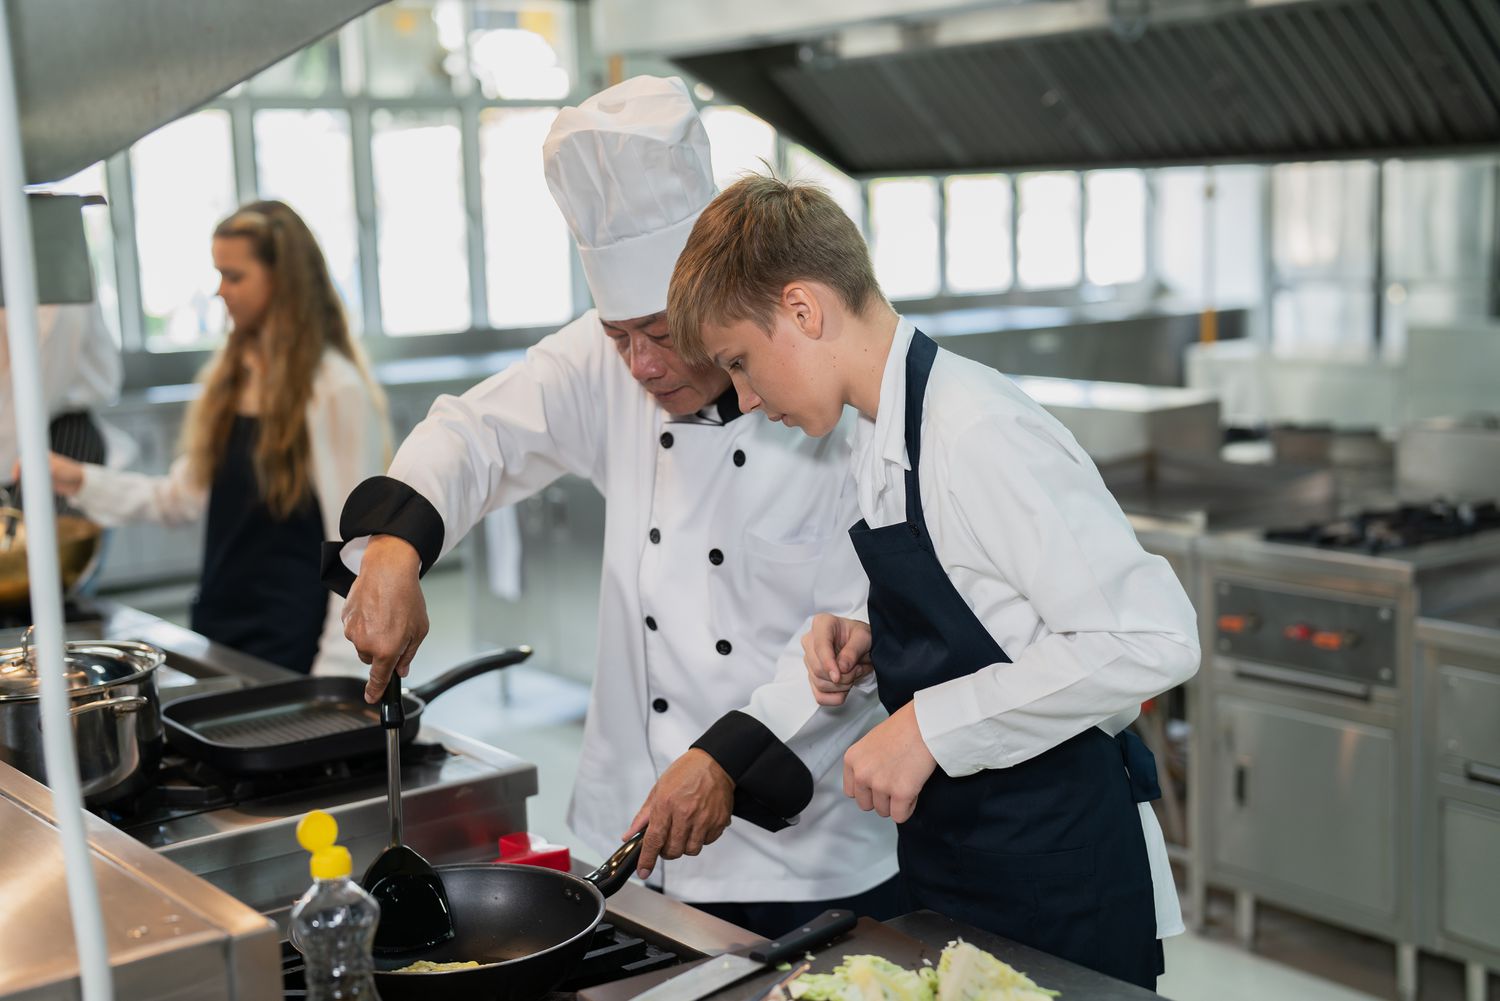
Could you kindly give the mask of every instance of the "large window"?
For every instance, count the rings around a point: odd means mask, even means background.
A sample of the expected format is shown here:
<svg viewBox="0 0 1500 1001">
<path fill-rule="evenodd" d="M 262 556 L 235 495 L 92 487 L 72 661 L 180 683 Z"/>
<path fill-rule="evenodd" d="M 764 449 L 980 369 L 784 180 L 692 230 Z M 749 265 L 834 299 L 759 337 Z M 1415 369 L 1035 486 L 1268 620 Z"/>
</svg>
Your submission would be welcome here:
<svg viewBox="0 0 1500 1001">
<path fill-rule="evenodd" d="M 702 110 L 702 120 L 709 137 L 715 182 L 722 190 L 747 173 L 766 173 L 768 164 L 773 170 L 776 165 L 776 133 L 766 122 L 740 108 L 732 107 L 707 107 Z"/>
<path fill-rule="evenodd" d="M 1094 171 L 1086 175 L 1087 215 L 1084 236 L 1087 281 L 1096 285 L 1128 284 L 1144 280 L 1147 271 L 1146 244 L 1147 187 L 1144 175 L 1137 170 Z"/>
<path fill-rule="evenodd" d="M 488 109 L 482 114 L 480 128 L 488 307 L 490 325 L 497 327 L 535 326 L 560 323 L 568 319 L 573 310 L 569 230 L 547 186 L 539 152 L 558 108 Z"/>
<path fill-rule="evenodd" d="M 327 261 L 334 285 L 342 298 L 353 330 L 361 329 L 363 317 L 357 214 L 354 195 L 349 114 L 343 110 L 318 109 L 314 110 L 266 110 L 255 113 L 254 128 L 258 190 L 261 198 L 280 200 L 293 207 L 309 226 Z M 308 170 L 308 163 L 317 163 L 317 170 Z"/>
<path fill-rule="evenodd" d="M 823 188 L 854 222 L 857 227 L 863 228 L 864 196 L 859 182 L 835 168 L 802 146 L 788 142 L 786 151 L 787 173 L 790 179 L 813 183 Z"/>
<path fill-rule="evenodd" d="M 1372 162 L 1283 164 L 1272 168 L 1272 266 L 1275 283 L 1271 301 L 1271 341 L 1278 353 L 1331 357 L 1364 358 L 1373 348 L 1377 219 L 1374 200 L 1378 167 Z"/>
<path fill-rule="evenodd" d="M 1080 245 L 1080 196 L 1077 175 L 1063 172 L 1021 174 L 1017 186 L 1019 207 L 1017 230 L 1018 259 L 1017 276 L 1019 286 L 1035 289 L 1061 288 L 1078 284 L 1082 275 L 1082 249 Z"/>
<path fill-rule="evenodd" d="M 470 69 L 484 97 L 491 100 L 561 100 L 569 97 L 576 79 L 575 5 L 567 0 L 474 0 L 471 5 L 473 22 L 468 35 Z"/>
<path fill-rule="evenodd" d="M 583 99 L 575 5 L 567 0 L 393 0 L 281 61 L 198 111 L 145 138 L 109 167 L 109 179 L 128 180 L 123 204 L 99 217 L 133 221 L 132 232 L 115 235 L 136 244 L 118 263 L 128 287 L 120 324 L 126 350 L 203 352 L 219 344 L 227 325 L 208 248 L 213 225 L 247 200 L 267 197 L 287 202 L 307 221 L 322 249 L 351 322 L 376 357 L 426 352 L 410 336 L 449 333 L 442 351 L 494 344 L 474 339 L 475 327 L 554 327 L 583 309 L 569 235 L 542 178 L 539 149 L 560 105 Z M 775 133 L 752 116 L 726 113 L 724 149 L 776 150 Z M 107 313 L 113 312 L 115 260 L 95 261 Z M 160 363 L 154 372 L 191 373 L 188 360 Z M 102 189 L 105 170 L 99 169 L 77 182 Z"/>
<path fill-rule="evenodd" d="M 218 278 L 210 254 L 212 229 L 237 207 L 228 113 L 220 110 L 205 110 L 175 121 L 138 142 L 131 150 L 135 228 L 146 348 L 158 351 L 205 349 L 217 344 L 226 329 L 226 312 L 217 296 Z"/>
<path fill-rule="evenodd" d="M 881 178 L 869 184 L 870 240 L 875 271 L 884 293 L 893 300 L 935 296 L 941 290 L 938 225 L 938 185 L 931 177 Z"/>
<path fill-rule="evenodd" d="M 461 330 L 470 326 L 469 278 L 460 127 L 457 113 L 378 110 L 372 116 L 371 154 L 376 197 L 381 316 L 385 332 L 396 336 Z"/>
<path fill-rule="evenodd" d="M 947 284 L 950 291 L 959 293 L 998 292 L 1010 288 L 1013 282 L 1012 235 L 1012 191 L 1010 177 L 999 175 L 966 175 L 948 178 L 945 186 L 947 219 L 946 237 Z"/>
</svg>

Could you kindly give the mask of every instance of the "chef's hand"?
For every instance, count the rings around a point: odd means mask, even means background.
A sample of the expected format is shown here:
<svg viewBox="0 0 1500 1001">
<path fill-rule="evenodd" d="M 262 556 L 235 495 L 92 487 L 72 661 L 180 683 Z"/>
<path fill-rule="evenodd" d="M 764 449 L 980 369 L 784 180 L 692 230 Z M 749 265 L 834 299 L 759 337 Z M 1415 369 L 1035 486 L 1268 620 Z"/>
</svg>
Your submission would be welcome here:
<svg viewBox="0 0 1500 1001">
<path fill-rule="evenodd" d="M 378 535 L 371 538 L 362 559 L 359 573 L 349 591 L 342 614 L 345 635 L 354 646 L 362 662 L 371 666 L 364 697 L 369 704 L 378 703 L 393 673 L 406 676 L 415 653 L 429 631 L 429 621 L 420 584 L 420 558 L 414 547 L 398 537 Z"/>
<path fill-rule="evenodd" d="M 645 827 L 646 831 L 638 864 L 638 875 L 643 879 L 650 874 L 658 858 L 669 860 L 685 855 L 697 856 L 703 847 L 716 841 L 730 823 L 733 803 L 734 782 L 713 757 L 701 749 L 693 748 L 673 762 L 659 778 L 622 840 L 627 840 Z"/>
<path fill-rule="evenodd" d="M 55 453 L 49 453 L 50 471 L 53 492 L 62 497 L 75 497 L 82 487 L 84 473 L 83 464 Z M 12 483 L 18 482 L 21 474 L 20 461 L 13 463 L 10 479 Z"/>
<path fill-rule="evenodd" d="M 861 621 L 839 617 L 824 613 L 814 616 L 810 630 L 803 636 L 804 661 L 816 701 L 821 705 L 834 706 L 842 705 L 847 692 L 874 668 L 869 656 L 872 644 L 872 637 L 869 625 Z"/>
<path fill-rule="evenodd" d="M 921 790 L 936 768 L 936 761 L 924 742 L 918 726 L 913 702 L 909 702 L 851 747 L 844 756 L 844 790 L 864 811 L 872 810 L 899 823 L 910 818 Z"/>
</svg>

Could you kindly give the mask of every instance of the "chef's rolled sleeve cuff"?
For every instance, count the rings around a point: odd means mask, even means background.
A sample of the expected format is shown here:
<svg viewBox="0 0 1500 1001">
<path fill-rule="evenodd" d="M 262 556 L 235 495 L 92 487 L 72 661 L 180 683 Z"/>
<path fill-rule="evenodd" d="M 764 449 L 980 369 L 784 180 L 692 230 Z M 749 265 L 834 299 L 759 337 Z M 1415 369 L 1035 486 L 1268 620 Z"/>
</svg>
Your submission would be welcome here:
<svg viewBox="0 0 1500 1001">
<path fill-rule="evenodd" d="M 714 724 L 691 746 L 705 751 L 720 765 L 735 783 L 733 815 L 772 832 L 789 827 L 812 799 L 814 788 L 813 777 L 804 763 L 759 720 L 743 712 L 731 711 Z"/>
<path fill-rule="evenodd" d="M 326 586 L 345 597 L 356 576 L 342 560 L 342 551 L 349 541 L 375 535 L 390 535 L 403 539 L 415 548 L 420 558 L 420 573 L 425 575 L 441 554 L 444 537 L 443 520 L 430 501 L 404 482 L 385 476 L 376 476 L 363 481 L 349 495 L 341 513 L 339 528 L 341 540 L 324 542 L 321 561 L 322 579 Z"/>
<path fill-rule="evenodd" d="M 996 756 L 993 748 L 986 755 L 974 744 L 991 736 L 981 725 L 977 707 L 979 703 L 972 676 L 964 676 L 917 692 L 913 699 L 918 728 L 924 743 L 944 773 L 953 779 L 966 776 L 984 769 L 983 758 Z"/>
</svg>

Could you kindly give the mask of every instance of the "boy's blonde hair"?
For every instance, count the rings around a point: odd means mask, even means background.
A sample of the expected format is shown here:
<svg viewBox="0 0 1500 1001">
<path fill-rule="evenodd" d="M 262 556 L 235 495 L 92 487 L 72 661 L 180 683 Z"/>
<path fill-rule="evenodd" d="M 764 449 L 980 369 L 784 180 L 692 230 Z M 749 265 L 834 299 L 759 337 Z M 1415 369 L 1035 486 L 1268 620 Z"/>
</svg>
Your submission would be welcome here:
<svg viewBox="0 0 1500 1001">
<path fill-rule="evenodd" d="M 850 311 L 861 315 L 872 300 L 882 297 L 866 244 L 854 223 L 823 189 L 813 184 L 786 181 L 770 176 L 750 174 L 721 192 L 701 213 L 675 266 L 668 293 L 667 316 L 671 338 L 678 353 L 692 365 L 710 362 L 700 335 L 705 324 L 723 325 L 748 319 L 769 332 L 774 309 L 786 284 L 799 280 L 815 281 L 832 288 Z"/>
</svg>

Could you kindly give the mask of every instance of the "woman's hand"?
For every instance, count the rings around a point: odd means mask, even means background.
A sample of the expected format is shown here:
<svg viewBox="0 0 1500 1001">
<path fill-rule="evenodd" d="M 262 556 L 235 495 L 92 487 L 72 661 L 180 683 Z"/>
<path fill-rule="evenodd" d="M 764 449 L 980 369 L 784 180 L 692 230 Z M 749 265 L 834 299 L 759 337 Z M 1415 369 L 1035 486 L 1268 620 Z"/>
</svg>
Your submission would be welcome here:
<svg viewBox="0 0 1500 1001">
<path fill-rule="evenodd" d="M 417 650 L 429 631 L 429 621 L 420 584 L 420 557 L 410 544 L 395 536 L 374 536 L 367 545 L 356 580 L 349 590 L 342 616 L 346 636 L 353 644 L 362 662 L 371 666 L 365 696 L 367 703 L 378 704 L 393 673 L 404 677 Z"/>
<path fill-rule="evenodd" d="M 61 496 L 70 498 L 76 496 L 83 486 L 84 468 L 82 463 L 55 453 L 49 453 L 51 479 L 53 492 Z M 17 482 L 22 471 L 18 460 L 13 466 L 11 473 L 11 482 Z"/>
</svg>

